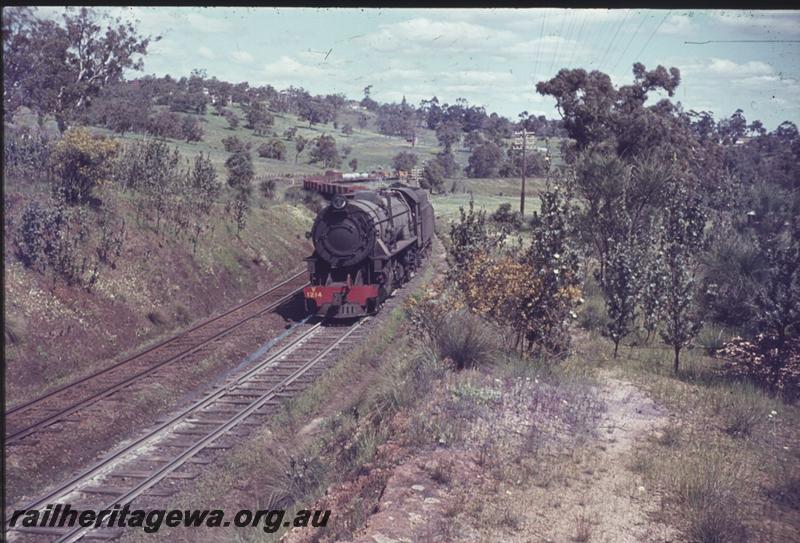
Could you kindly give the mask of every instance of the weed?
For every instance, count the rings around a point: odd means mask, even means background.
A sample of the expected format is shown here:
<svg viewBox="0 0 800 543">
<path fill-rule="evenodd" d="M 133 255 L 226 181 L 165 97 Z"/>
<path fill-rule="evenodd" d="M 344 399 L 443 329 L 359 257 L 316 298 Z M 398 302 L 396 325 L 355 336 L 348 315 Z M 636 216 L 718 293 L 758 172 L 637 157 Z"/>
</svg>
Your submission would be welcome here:
<svg viewBox="0 0 800 543">
<path fill-rule="evenodd" d="M 575 524 L 576 522 L 575 534 L 572 539 L 577 543 L 588 543 L 590 540 L 592 532 L 592 526 L 590 521 L 585 515 L 579 515 L 576 519 Z"/>
<path fill-rule="evenodd" d="M 453 464 L 452 461 L 443 462 L 441 461 L 435 464 L 429 471 L 429 475 L 434 482 L 448 487 L 452 481 Z"/>
<path fill-rule="evenodd" d="M 191 321 L 191 317 L 190 313 L 186 307 L 179 303 L 175 308 L 175 319 L 179 324 L 184 326 L 188 325 Z"/>
<path fill-rule="evenodd" d="M 664 428 L 660 434 L 656 439 L 656 442 L 663 447 L 674 447 L 679 444 L 682 431 L 681 427 L 674 424 L 670 424 Z"/>
<path fill-rule="evenodd" d="M 743 491 L 738 485 L 742 478 L 737 461 L 713 447 L 708 447 L 673 458 L 666 466 L 661 476 L 673 486 L 679 501 L 684 505 L 687 522 L 687 534 L 694 540 L 706 543 L 738 542 L 747 540 L 745 529 L 740 519 L 740 511 L 738 505 L 738 497 Z"/>
<path fill-rule="evenodd" d="M 466 311 L 458 311 L 448 319 L 436 337 L 436 348 L 441 359 L 448 359 L 452 360 L 457 369 L 471 368 L 483 365 L 489 361 L 494 347 L 486 328 L 486 323 L 476 316 Z"/>
<path fill-rule="evenodd" d="M 772 403 L 766 395 L 749 382 L 725 384 L 712 400 L 716 412 L 722 419 L 722 427 L 725 432 L 734 437 L 747 437 L 753 434 L 759 426 L 767 420 Z"/>
<path fill-rule="evenodd" d="M 153 325 L 158 326 L 162 326 L 168 322 L 166 316 L 160 311 L 157 310 L 147 313 L 146 317 Z"/>
</svg>

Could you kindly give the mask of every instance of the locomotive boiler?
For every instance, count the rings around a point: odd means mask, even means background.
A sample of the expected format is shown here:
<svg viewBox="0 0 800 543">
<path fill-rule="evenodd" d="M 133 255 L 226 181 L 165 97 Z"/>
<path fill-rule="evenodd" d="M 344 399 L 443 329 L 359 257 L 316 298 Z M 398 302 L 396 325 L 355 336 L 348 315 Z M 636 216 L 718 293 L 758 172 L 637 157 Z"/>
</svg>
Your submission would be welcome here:
<svg viewBox="0 0 800 543">
<path fill-rule="evenodd" d="M 308 310 L 330 319 L 351 318 L 376 313 L 384 301 L 400 286 L 411 278 L 430 251 L 434 227 L 434 213 L 425 190 L 402 185 L 374 190 L 360 190 L 347 194 L 336 194 L 327 206 L 320 211 L 309 234 L 313 242 L 314 252 L 307 260 L 311 284 L 303 290 Z"/>
</svg>

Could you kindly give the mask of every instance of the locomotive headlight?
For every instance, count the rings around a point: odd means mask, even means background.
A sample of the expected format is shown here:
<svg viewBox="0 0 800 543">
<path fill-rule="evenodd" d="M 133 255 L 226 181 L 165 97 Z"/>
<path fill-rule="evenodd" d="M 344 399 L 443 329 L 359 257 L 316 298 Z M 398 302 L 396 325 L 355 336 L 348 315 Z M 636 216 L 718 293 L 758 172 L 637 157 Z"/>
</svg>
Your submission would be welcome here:
<svg viewBox="0 0 800 543">
<path fill-rule="evenodd" d="M 333 208 L 339 210 L 343 209 L 346 205 L 346 198 L 340 195 L 337 195 L 333 197 L 331 204 Z"/>
</svg>

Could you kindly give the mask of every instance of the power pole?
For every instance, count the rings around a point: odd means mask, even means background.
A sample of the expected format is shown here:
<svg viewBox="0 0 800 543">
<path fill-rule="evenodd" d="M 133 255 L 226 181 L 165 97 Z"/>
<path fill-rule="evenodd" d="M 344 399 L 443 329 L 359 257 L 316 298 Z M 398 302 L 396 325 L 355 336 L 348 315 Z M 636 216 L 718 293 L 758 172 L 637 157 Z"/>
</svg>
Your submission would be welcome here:
<svg viewBox="0 0 800 543">
<path fill-rule="evenodd" d="M 528 133 L 524 125 L 522 130 L 515 132 L 516 138 L 514 146 L 522 149 L 522 171 L 521 182 L 520 205 L 520 214 L 524 217 L 526 179 L 526 157 L 527 139 L 529 135 L 533 135 L 533 133 Z"/>
</svg>

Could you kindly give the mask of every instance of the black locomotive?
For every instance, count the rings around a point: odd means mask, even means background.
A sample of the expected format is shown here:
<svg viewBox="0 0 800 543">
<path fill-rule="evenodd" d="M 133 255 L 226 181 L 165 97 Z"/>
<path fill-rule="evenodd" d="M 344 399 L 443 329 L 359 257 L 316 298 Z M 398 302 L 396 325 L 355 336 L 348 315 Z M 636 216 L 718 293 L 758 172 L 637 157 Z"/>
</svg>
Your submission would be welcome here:
<svg viewBox="0 0 800 543">
<path fill-rule="evenodd" d="M 392 292 L 412 277 L 430 251 L 434 228 L 434 213 L 425 190 L 400 185 L 374 190 L 357 190 L 349 194 L 337 194 L 319 213 L 310 232 L 315 251 L 307 260 L 311 285 L 303 289 L 308 309 L 328 318 L 351 318 L 375 313 Z"/>
</svg>

